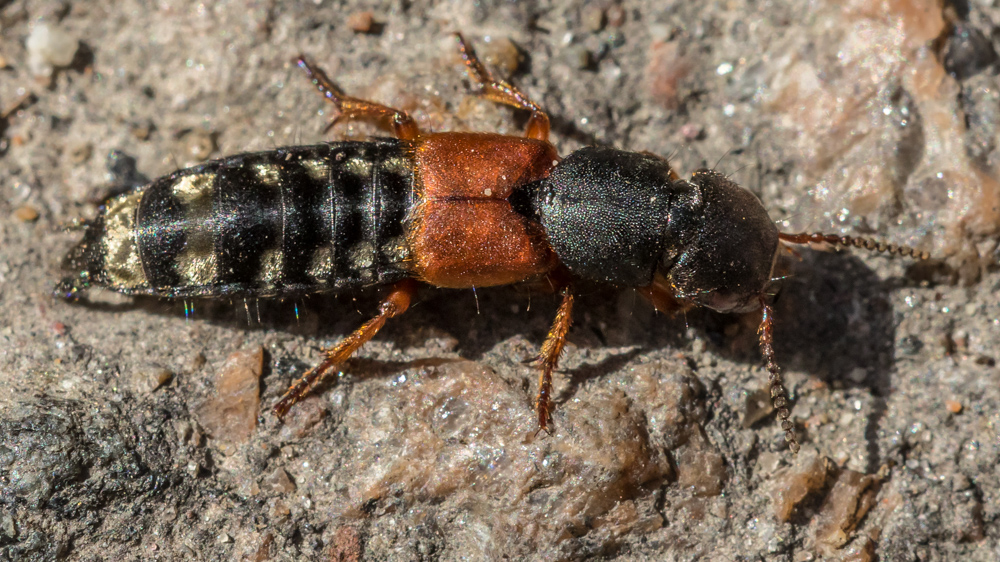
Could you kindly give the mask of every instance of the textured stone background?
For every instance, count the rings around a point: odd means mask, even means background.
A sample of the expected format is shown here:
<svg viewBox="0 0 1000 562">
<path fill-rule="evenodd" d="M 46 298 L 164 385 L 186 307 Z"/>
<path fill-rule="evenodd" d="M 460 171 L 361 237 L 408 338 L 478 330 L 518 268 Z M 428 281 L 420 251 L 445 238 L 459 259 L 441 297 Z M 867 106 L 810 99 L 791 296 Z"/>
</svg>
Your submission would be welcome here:
<svg viewBox="0 0 1000 562">
<path fill-rule="evenodd" d="M 502 2 L 187 2 L 0 0 L 0 526 L 0 559 L 334 559 L 340 560 L 573 559 L 589 556 L 630 560 L 995 560 L 999 557 L 1000 411 L 998 267 L 1000 90 L 996 57 L 1000 11 L 992 0 L 948 3 L 925 0 L 822 2 Z M 790 253 L 777 312 L 778 357 L 787 372 L 803 454 L 791 456 L 762 398 L 765 381 L 755 343 L 756 318 L 704 313 L 664 319 L 633 293 L 584 286 L 556 390 L 555 435 L 534 437 L 535 372 L 521 363 L 535 353 L 555 312 L 554 298 L 508 288 L 459 292 L 427 289 L 416 306 L 363 349 L 336 384 L 302 404 L 283 426 L 266 409 L 330 345 L 372 313 L 377 293 L 281 302 L 198 302 L 189 320 L 180 304 L 93 292 L 88 303 L 69 304 L 50 297 L 62 257 L 77 238 L 59 225 L 92 214 L 109 185 L 107 153 L 115 148 L 136 159 L 137 173 L 151 178 L 209 157 L 319 141 L 328 109 L 289 60 L 306 51 L 349 92 L 408 109 L 425 129 L 520 130 L 527 117 L 470 96 L 449 33 L 462 29 L 490 63 L 508 73 L 554 116 L 553 140 L 563 153 L 596 142 L 668 155 L 682 172 L 714 166 L 758 194 L 783 228 L 832 229 L 917 245 L 944 259 L 922 264 L 852 253 Z M 40 22 L 80 42 L 72 62 L 46 77 L 45 60 L 32 62 L 25 41 Z M 377 131 L 360 124 L 334 129 L 333 137 L 363 137 Z"/>
</svg>

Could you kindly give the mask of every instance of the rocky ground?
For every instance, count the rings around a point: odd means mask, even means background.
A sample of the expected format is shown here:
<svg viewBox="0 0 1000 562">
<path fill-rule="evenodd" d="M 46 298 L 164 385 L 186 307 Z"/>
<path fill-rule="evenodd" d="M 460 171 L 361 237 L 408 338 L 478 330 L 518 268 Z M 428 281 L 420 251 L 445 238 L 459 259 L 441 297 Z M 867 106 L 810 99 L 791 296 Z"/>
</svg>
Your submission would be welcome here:
<svg viewBox="0 0 1000 562">
<path fill-rule="evenodd" d="M 1000 409 L 998 264 L 1000 83 L 997 74 L 1000 10 L 992 0 L 942 4 L 936 0 L 716 2 L 392 2 L 188 2 L 0 0 L 0 542 L 0 559 L 403 560 L 581 559 L 662 560 L 996 560 L 1000 554 Z M 781 260 L 786 278 L 776 304 L 778 361 L 785 367 L 802 453 L 791 455 L 771 414 L 754 331 L 760 319 L 695 311 L 672 319 L 655 313 L 637 294 L 584 285 L 556 388 L 555 433 L 536 436 L 532 406 L 537 374 L 523 362 L 535 355 L 556 310 L 553 296 L 509 288 L 473 291 L 424 290 L 417 304 L 361 351 L 336 382 L 298 406 L 284 425 L 267 408 L 330 345 L 361 323 L 377 304 L 378 293 L 316 297 L 297 302 L 196 302 L 188 318 L 183 304 L 95 291 L 78 304 L 51 297 L 63 256 L 79 236 L 60 226 L 92 215 L 114 178 L 138 181 L 221 155 L 379 133 L 367 124 L 338 125 L 327 138 L 321 133 L 330 111 L 290 60 L 307 52 L 347 91 L 408 110 L 425 130 L 487 130 L 518 134 L 527 117 L 470 95 L 450 32 L 462 30 L 487 61 L 552 112 L 554 142 L 563 154 L 592 143 L 668 155 L 682 173 L 712 166 L 757 193 L 783 230 L 807 228 L 878 237 L 933 252 L 930 262 L 798 249 Z"/>
</svg>

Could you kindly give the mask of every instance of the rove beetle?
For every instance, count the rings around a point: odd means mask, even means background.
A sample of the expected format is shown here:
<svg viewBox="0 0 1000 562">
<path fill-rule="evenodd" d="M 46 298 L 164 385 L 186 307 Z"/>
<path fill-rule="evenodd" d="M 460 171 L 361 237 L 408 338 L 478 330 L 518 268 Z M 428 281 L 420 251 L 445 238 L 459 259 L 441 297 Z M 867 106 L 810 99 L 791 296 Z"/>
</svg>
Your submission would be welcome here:
<svg viewBox="0 0 1000 562">
<path fill-rule="evenodd" d="M 420 283 L 449 288 L 471 288 L 534 281 L 548 282 L 561 296 L 561 304 L 537 359 L 540 375 L 536 405 L 539 430 L 549 429 L 552 378 L 572 320 L 574 278 L 636 289 L 660 311 L 671 313 L 694 305 L 737 314 L 761 309 L 759 336 L 772 399 L 790 448 L 798 451 L 786 393 L 773 351 L 773 310 L 766 298 L 780 244 L 825 243 L 928 258 L 910 247 L 881 244 L 863 237 L 780 233 L 757 197 L 713 169 L 697 170 L 688 181 L 679 177 L 664 157 L 601 147 L 585 147 L 561 159 L 549 141 L 549 118 L 541 108 L 510 83 L 493 77 L 459 33 L 455 35 L 469 76 L 488 100 L 530 111 L 525 137 L 463 132 L 422 133 L 406 112 L 345 95 L 315 66 L 300 56 L 296 61 L 322 95 L 338 109 L 337 119 L 372 118 L 389 120 L 396 138 L 290 147 L 233 156 L 175 172 L 129 192 L 109 197 L 65 261 L 75 274 L 58 284 L 56 295 L 72 299 L 92 284 L 126 294 L 183 299 L 198 297 L 287 297 L 385 284 L 390 287 L 375 316 L 328 351 L 324 360 L 293 384 L 273 409 L 279 418 L 393 318 L 407 311 Z"/>
</svg>

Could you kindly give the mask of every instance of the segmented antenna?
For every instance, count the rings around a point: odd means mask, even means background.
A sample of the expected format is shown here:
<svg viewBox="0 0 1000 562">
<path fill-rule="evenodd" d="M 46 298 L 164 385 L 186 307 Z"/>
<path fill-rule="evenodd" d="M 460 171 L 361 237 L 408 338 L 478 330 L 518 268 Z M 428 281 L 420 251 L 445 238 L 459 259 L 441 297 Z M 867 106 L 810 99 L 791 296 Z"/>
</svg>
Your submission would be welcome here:
<svg viewBox="0 0 1000 562">
<path fill-rule="evenodd" d="M 785 434 L 785 439 L 792 453 L 798 453 L 800 448 L 794 433 L 794 424 L 789 420 L 790 412 L 788 408 L 788 397 L 779 368 L 776 361 L 773 346 L 773 308 L 766 301 L 765 297 L 761 295 L 760 300 L 762 311 L 762 320 L 758 331 L 761 351 L 768 374 L 771 398 L 773 407 L 776 411 L 781 423 L 781 427 Z"/>
<path fill-rule="evenodd" d="M 772 404 L 781 422 L 781 426 L 790 450 L 796 454 L 800 448 L 794 433 L 794 424 L 789 420 L 788 397 L 780 371 L 776 361 L 773 346 L 773 309 L 762 294 L 760 298 L 762 318 L 758 331 L 761 351 L 768 374 Z M 823 243 L 838 246 L 862 248 L 867 250 L 925 260 L 930 258 L 930 253 L 907 246 L 883 242 L 866 237 L 818 233 L 779 233 L 779 239 L 792 244 L 819 244 Z"/>
<path fill-rule="evenodd" d="M 801 233 L 795 234 L 779 233 L 779 239 L 793 244 L 824 243 L 849 247 L 863 248 L 867 250 L 910 257 L 923 260 L 930 258 L 930 252 L 920 251 L 908 246 L 882 242 L 868 237 L 850 236 L 842 236 L 833 234 L 815 233 Z"/>
</svg>

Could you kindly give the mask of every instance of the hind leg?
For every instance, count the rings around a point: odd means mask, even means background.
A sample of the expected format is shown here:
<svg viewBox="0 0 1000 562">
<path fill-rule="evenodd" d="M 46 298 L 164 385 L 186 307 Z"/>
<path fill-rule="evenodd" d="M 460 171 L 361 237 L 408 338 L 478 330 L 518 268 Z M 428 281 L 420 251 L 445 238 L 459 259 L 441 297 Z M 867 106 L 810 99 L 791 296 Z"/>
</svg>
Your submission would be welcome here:
<svg viewBox="0 0 1000 562">
<path fill-rule="evenodd" d="M 331 373 L 333 369 L 346 361 L 365 343 L 371 340 L 384 325 L 387 320 L 401 314 L 407 310 L 418 288 L 418 283 L 411 279 L 406 279 L 391 286 L 390 292 L 381 303 L 378 314 L 332 348 L 325 350 L 326 357 L 319 365 L 310 370 L 286 391 L 284 395 L 272 409 L 277 418 L 282 419 L 293 406 L 307 395 L 314 386 Z"/>
<path fill-rule="evenodd" d="M 342 119 L 362 119 L 367 118 L 386 119 L 390 122 L 397 137 L 402 140 L 413 141 L 419 136 L 419 129 L 414 121 L 406 112 L 373 102 L 364 100 L 346 95 L 331 81 L 321 69 L 308 61 L 304 56 L 300 55 L 296 60 L 296 64 L 305 71 L 313 84 L 324 98 L 333 104 L 340 113 L 327 125 L 326 132 Z"/>
</svg>

